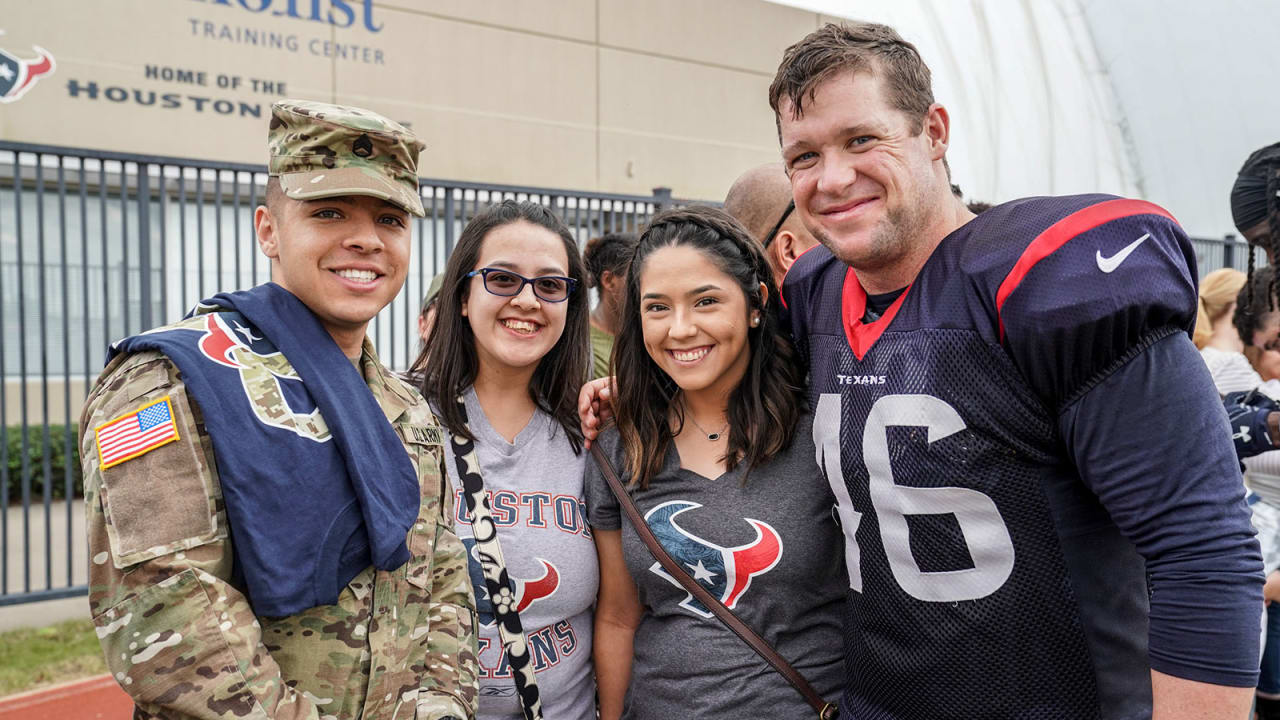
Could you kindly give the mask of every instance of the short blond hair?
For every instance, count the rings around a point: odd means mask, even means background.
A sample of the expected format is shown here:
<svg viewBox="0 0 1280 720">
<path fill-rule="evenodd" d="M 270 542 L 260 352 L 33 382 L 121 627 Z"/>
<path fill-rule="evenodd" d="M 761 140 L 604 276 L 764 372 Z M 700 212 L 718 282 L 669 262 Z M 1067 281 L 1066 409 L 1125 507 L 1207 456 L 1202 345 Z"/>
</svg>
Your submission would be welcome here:
<svg viewBox="0 0 1280 720">
<path fill-rule="evenodd" d="M 1197 348 L 1202 349 L 1207 345 L 1212 334 L 1212 325 L 1224 316 L 1236 301 L 1239 293 L 1246 283 L 1246 274 L 1232 268 L 1223 268 L 1207 274 L 1200 285 L 1197 315 L 1193 336 L 1193 340 Z"/>
</svg>

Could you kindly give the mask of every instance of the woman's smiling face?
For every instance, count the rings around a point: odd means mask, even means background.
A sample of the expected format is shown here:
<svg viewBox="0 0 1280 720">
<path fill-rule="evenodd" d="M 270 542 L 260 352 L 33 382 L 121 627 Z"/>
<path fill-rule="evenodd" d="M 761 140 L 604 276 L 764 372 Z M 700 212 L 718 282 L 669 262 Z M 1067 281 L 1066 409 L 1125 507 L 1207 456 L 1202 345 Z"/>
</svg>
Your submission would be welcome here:
<svg viewBox="0 0 1280 720">
<path fill-rule="evenodd" d="M 644 344 L 650 357 L 683 391 L 690 392 L 711 388 L 726 392 L 737 386 L 749 365 L 750 355 L 748 336 L 752 320 L 746 297 L 735 279 L 724 272 L 702 251 L 685 245 L 656 249 L 645 260 L 639 272 L 640 308 Z"/>
<path fill-rule="evenodd" d="M 461 311 L 470 324 L 475 340 L 477 357 L 482 365 L 501 370 L 527 370 L 534 367 L 554 346 L 564 332 L 569 301 L 549 302 L 536 295 L 532 284 L 525 284 L 515 296 L 499 296 L 486 290 L 484 278 L 478 274 L 469 280 Z M 552 275 L 568 277 L 568 258 L 564 243 L 558 235 L 546 229 L 524 221 L 516 221 L 494 228 L 485 236 L 474 270 L 489 268 L 505 270 L 529 278 Z"/>
</svg>

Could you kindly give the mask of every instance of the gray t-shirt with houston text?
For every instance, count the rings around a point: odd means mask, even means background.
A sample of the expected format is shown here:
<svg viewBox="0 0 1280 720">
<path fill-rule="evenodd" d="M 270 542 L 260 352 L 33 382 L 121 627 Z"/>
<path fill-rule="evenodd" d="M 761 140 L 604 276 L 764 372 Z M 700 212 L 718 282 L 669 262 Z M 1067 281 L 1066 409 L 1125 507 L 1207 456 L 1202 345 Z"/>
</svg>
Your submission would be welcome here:
<svg viewBox="0 0 1280 720">
<path fill-rule="evenodd" d="M 464 395 L 470 429 L 477 440 L 476 449 L 506 565 L 515 583 L 519 613 L 535 669 L 545 718 L 560 720 L 587 720 L 595 718 L 595 687 L 592 663 L 593 606 L 598 589 L 598 568 L 594 543 L 586 519 L 583 486 L 585 454 L 575 455 L 560 425 L 540 409 L 510 444 L 490 425 L 470 388 Z M 479 633 L 480 694 L 478 718 L 485 720 L 520 720 L 522 713 L 477 560 L 472 554 L 470 570 L 480 623 Z M 473 534 L 451 450 L 446 442 L 448 478 L 454 490 L 455 528 L 469 552 L 474 552 Z"/>
<path fill-rule="evenodd" d="M 712 480 L 680 467 L 675 446 L 670 447 L 662 469 L 645 490 L 632 492 L 637 505 L 665 549 L 697 579 L 790 662 L 826 700 L 837 700 L 842 683 L 844 594 L 848 587 L 843 555 L 843 537 L 833 518 L 834 498 L 816 463 L 810 417 L 806 415 L 797 426 L 791 446 L 742 481 L 744 467 Z M 596 530 L 621 530 L 624 558 L 645 610 L 635 636 L 632 674 L 623 717 L 629 720 L 666 720 L 678 717 L 777 720 L 812 717 L 813 713 L 798 692 L 751 649 L 665 574 L 625 517 L 594 462 L 588 462 L 586 488 L 589 517 Z M 599 439 L 625 483 L 629 482 L 615 429 L 609 429 Z"/>
</svg>

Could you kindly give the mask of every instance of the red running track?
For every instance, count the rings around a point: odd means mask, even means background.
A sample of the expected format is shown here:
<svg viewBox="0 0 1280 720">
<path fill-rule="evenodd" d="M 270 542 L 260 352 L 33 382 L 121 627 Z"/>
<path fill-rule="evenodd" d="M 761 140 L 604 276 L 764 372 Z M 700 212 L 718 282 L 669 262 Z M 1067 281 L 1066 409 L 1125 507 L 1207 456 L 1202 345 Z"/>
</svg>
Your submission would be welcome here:
<svg viewBox="0 0 1280 720">
<path fill-rule="evenodd" d="M 0 698 L 0 720 L 128 720 L 132 717 L 133 703 L 109 674 L 89 678 Z"/>
</svg>

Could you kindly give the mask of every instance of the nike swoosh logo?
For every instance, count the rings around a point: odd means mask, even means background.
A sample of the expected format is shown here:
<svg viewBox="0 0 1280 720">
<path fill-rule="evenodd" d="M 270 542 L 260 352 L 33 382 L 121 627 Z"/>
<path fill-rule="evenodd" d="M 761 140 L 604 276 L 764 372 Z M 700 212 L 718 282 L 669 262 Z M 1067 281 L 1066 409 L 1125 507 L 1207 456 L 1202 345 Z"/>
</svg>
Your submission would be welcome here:
<svg viewBox="0 0 1280 720">
<path fill-rule="evenodd" d="M 1150 237 L 1150 232 L 1142 236 L 1128 245 L 1111 257 L 1104 257 L 1100 250 L 1096 251 L 1096 262 L 1099 269 L 1105 273 L 1111 273 L 1141 244 Z"/>
</svg>

